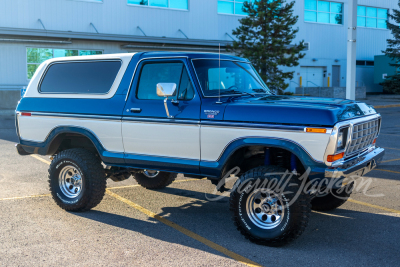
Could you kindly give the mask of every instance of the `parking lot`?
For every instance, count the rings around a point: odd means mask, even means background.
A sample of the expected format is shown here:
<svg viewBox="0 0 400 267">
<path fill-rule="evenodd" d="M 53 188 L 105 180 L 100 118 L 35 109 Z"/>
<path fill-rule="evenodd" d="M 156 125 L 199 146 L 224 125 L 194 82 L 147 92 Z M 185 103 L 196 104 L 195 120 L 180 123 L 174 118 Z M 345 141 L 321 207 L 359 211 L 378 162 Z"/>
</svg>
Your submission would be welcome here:
<svg viewBox="0 0 400 267">
<path fill-rule="evenodd" d="M 281 248 L 272 248 L 252 244 L 238 232 L 231 221 L 227 196 L 218 201 L 207 201 L 205 193 L 213 193 L 214 187 L 208 180 L 189 179 L 180 175 L 172 185 L 162 190 L 152 191 L 139 187 L 132 178 L 120 183 L 115 183 L 109 180 L 107 193 L 100 205 L 91 211 L 83 213 L 66 212 L 56 205 L 49 194 L 47 180 L 47 170 L 50 158 L 40 156 L 19 156 L 15 150 L 16 137 L 13 117 L 0 117 L 0 266 L 39 265 L 91 266 L 95 265 L 142 266 L 166 265 L 179 266 L 271 266 L 275 265 L 288 266 L 314 265 L 339 266 L 398 266 L 400 259 L 399 247 L 400 233 L 400 108 L 377 109 L 383 115 L 383 126 L 377 145 L 386 148 L 386 155 L 383 163 L 375 170 L 367 174 L 369 184 L 359 188 L 345 204 L 335 211 L 327 213 L 315 212 L 311 214 L 309 226 L 301 237 L 289 245 Z"/>
</svg>

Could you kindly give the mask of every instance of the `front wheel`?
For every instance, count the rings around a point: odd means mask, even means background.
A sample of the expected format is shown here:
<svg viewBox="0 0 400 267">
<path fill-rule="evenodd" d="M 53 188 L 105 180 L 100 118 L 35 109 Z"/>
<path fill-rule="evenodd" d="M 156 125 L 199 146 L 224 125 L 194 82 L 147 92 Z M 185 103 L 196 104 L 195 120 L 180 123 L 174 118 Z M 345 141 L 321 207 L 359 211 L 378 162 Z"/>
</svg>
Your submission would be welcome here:
<svg viewBox="0 0 400 267">
<path fill-rule="evenodd" d="M 104 170 L 98 158 L 92 153 L 83 149 L 70 149 L 61 152 L 55 156 L 49 168 L 49 185 L 52 196 L 58 206 L 67 211 L 84 211 L 92 209 L 100 203 L 105 193 L 106 187 L 106 179 Z"/>
<path fill-rule="evenodd" d="M 285 174 L 285 169 L 280 167 L 272 166 L 262 166 L 250 170 L 242 175 L 231 195 L 230 202 L 230 207 L 234 222 L 237 228 L 246 238 L 255 243 L 275 247 L 284 245 L 292 241 L 300 236 L 308 224 L 310 210 L 310 201 L 308 195 L 303 192 L 299 192 L 301 183 L 298 177 L 293 176 L 289 173 Z"/>
<path fill-rule="evenodd" d="M 134 174 L 134 177 L 138 184 L 147 189 L 161 189 L 166 187 L 172 183 L 178 175 L 176 173 L 172 173 L 156 171 L 152 170 L 144 170 L 142 171 Z"/>
</svg>

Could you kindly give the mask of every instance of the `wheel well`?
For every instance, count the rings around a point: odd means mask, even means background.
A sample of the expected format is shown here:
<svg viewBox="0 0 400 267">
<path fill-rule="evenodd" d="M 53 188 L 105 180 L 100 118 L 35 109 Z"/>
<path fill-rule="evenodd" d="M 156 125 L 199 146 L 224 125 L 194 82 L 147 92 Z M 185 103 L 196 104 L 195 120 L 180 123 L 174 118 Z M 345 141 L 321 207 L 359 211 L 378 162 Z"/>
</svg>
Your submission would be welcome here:
<svg viewBox="0 0 400 267">
<path fill-rule="evenodd" d="M 51 142 L 47 154 L 49 155 L 53 155 L 65 150 L 73 148 L 82 148 L 92 152 L 93 153 L 97 156 L 101 156 L 100 155 L 97 149 L 91 140 L 86 136 L 81 134 L 75 133 L 63 133 L 59 135 Z"/>
<path fill-rule="evenodd" d="M 302 174 L 305 172 L 305 168 L 300 159 L 294 154 L 288 150 L 281 148 L 268 146 L 258 145 L 253 146 L 249 146 L 240 148 L 235 151 L 229 158 L 225 164 L 221 174 L 221 179 L 228 171 L 237 166 L 241 169 L 239 175 L 253 168 L 264 165 L 273 165 L 282 167 L 290 171 L 296 169 L 297 173 Z"/>
</svg>

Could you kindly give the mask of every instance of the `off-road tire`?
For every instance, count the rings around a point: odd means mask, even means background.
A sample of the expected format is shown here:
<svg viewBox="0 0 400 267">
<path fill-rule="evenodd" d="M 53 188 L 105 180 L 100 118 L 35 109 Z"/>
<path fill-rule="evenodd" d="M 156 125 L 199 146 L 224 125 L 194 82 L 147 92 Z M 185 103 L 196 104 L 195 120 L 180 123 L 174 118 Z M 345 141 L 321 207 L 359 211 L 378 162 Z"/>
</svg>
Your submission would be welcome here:
<svg viewBox="0 0 400 267">
<path fill-rule="evenodd" d="M 330 211 L 335 209 L 341 206 L 342 205 L 347 201 L 351 194 L 354 186 L 354 182 L 353 182 L 340 189 L 331 189 L 331 191 L 327 194 L 323 196 L 315 196 L 311 201 L 312 210 L 319 211 Z"/>
<path fill-rule="evenodd" d="M 177 175 L 176 173 L 163 172 L 159 172 L 157 176 L 153 178 L 149 178 L 144 174 L 140 172 L 138 172 L 133 175 L 138 184 L 147 189 L 161 189 L 166 187 L 169 185 L 176 179 Z"/>
<path fill-rule="evenodd" d="M 92 209 L 100 203 L 105 193 L 106 187 L 106 182 L 105 173 L 100 160 L 91 152 L 81 148 L 77 149 L 73 149 L 65 150 L 57 154 L 52 161 L 48 170 L 49 174 L 48 179 L 51 194 L 58 206 L 67 211 L 86 211 Z M 72 166 L 80 172 L 82 179 L 82 190 L 78 196 L 73 198 L 69 197 L 62 192 L 59 182 L 59 176 L 64 166 Z"/>
<path fill-rule="evenodd" d="M 304 231 L 308 223 L 311 210 L 310 199 L 308 195 L 302 192 L 298 194 L 297 199 L 291 205 L 287 205 L 296 195 L 300 189 L 301 182 L 298 177 L 293 175 L 292 177 L 283 179 L 281 174 L 276 174 L 264 175 L 270 173 L 285 173 L 286 169 L 275 166 L 260 166 L 248 171 L 241 176 L 236 187 L 231 194 L 230 201 L 230 208 L 234 224 L 244 237 L 257 244 L 275 247 L 283 246 L 299 237 Z M 286 193 L 281 195 L 284 204 L 284 212 L 281 220 L 277 226 L 271 229 L 264 229 L 258 226 L 251 220 L 246 203 L 250 196 L 254 190 L 244 190 L 249 184 L 249 182 L 254 181 L 259 178 L 261 181 L 258 188 L 265 184 L 262 188 L 267 189 L 277 188 L 270 182 L 273 178 L 282 181 L 289 180 L 283 188 Z"/>
</svg>

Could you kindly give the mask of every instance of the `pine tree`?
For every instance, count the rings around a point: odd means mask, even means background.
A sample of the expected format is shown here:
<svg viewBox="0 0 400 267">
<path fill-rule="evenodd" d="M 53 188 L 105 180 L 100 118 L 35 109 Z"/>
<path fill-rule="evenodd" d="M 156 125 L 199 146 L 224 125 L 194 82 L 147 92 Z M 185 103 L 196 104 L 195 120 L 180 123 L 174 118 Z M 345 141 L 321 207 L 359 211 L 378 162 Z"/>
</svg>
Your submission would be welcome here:
<svg viewBox="0 0 400 267">
<path fill-rule="evenodd" d="M 294 71 L 284 72 L 281 67 L 293 67 L 299 65 L 299 60 L 306 55 L 300 52 L 306 48 L 303 40 L 297 44 L 291 44 L 299 30 L 293 26 L 298 22 L 298 16 L 293 16 L 293 11 L 294 1 L 287 3 L 286 0 L 254 0 L 252 1 L 246 1 L 243 6 L 243 11 L 249 15 L 239 20 L 241 25 L 232 32 L 237 37 L 237 41 L 233 41 L 232 46 L 228 46 L 228 51 L 232 51 L 239 56 L 249 59 L 259 73 L 261 77 L 271 90 L 275 90 L 281 94 L 290 85 L 285 83 L 285 79 L 293 79 Z"/>
<path fill-rule="evenodd" d="M 387 39 L 388 47 L 385 51 L 382 51 L 385 55 L 391 58 L 395 63 L 389 65 L 395 67 L 398 71 L 400 68 L 400 26 L 399 28 L 400 20 L 400 11 L 393 8 L 393 14 L 388 15 L 387 27 L 391 31 L 393 35 L 393 39 Z M 391 93 L 400 94 L 400 73 L 396 71 L 396 75 L 388 76 L 386 80 L 382 84 L 384 92 Z M 391 19 L 396 23 L 392 23 L 388 20 Z M 400 0 L 399 2 L 399 8 L 400 6 Z"/>
</svg>

